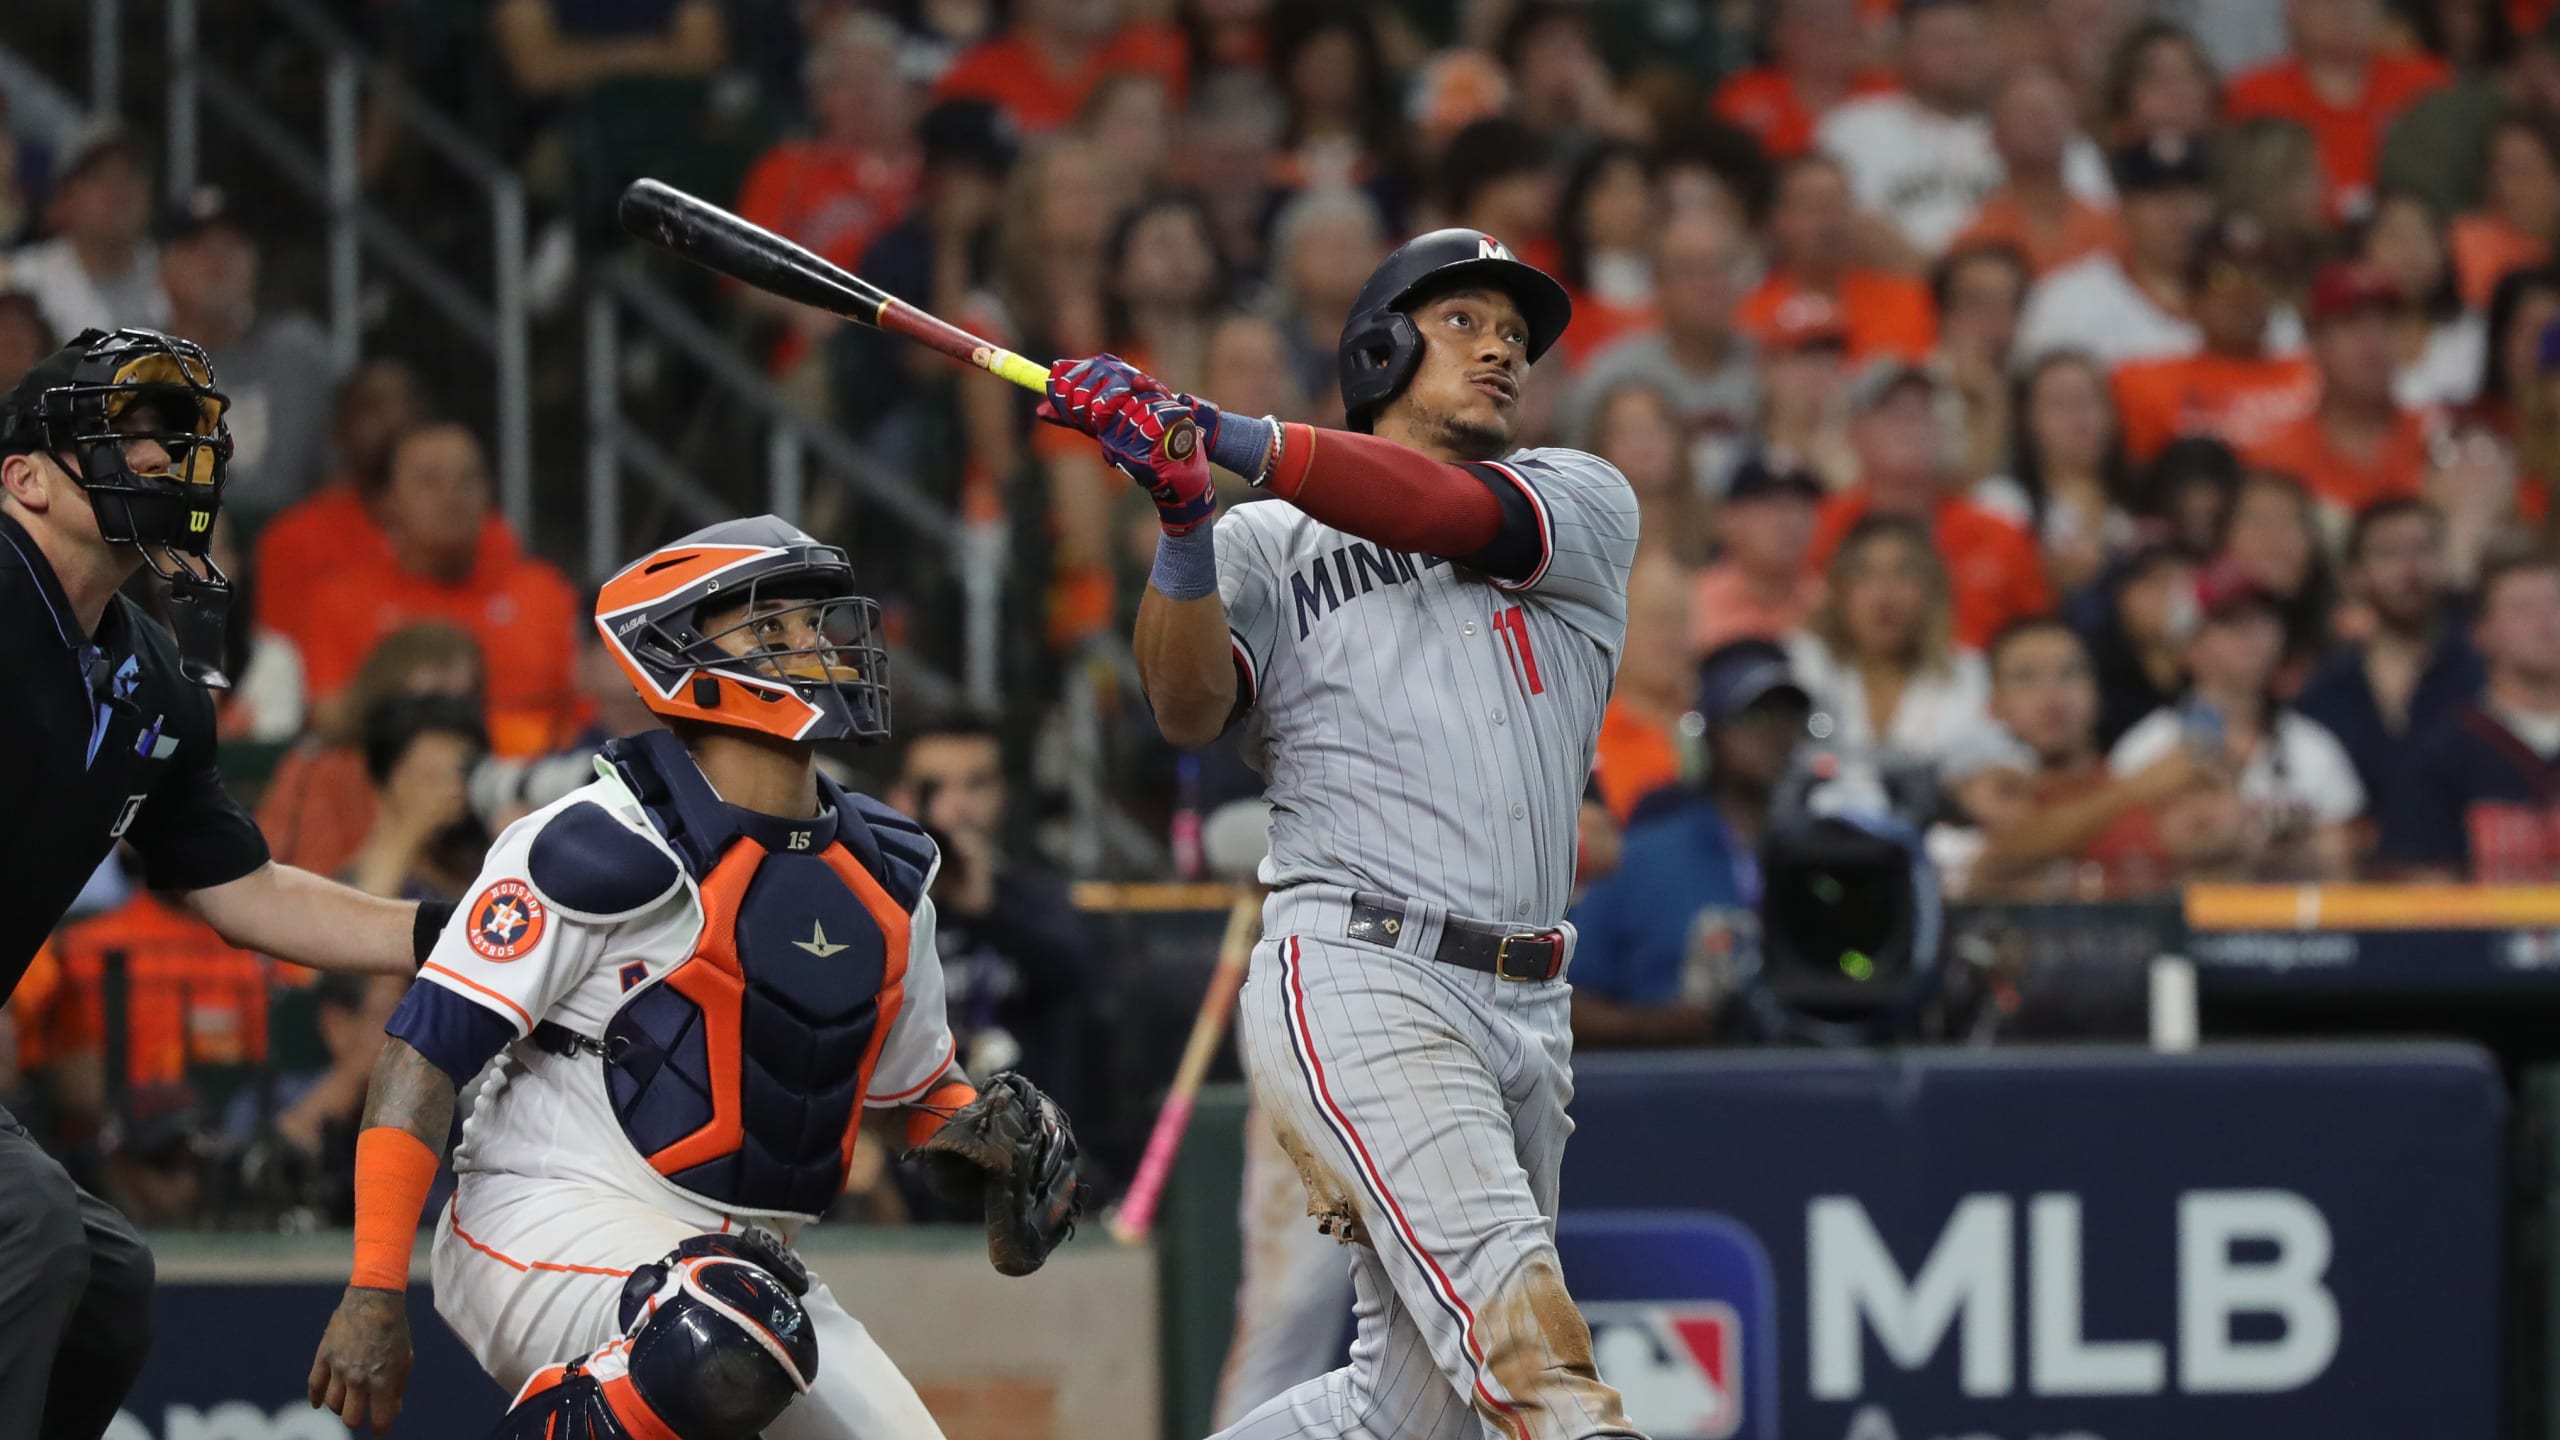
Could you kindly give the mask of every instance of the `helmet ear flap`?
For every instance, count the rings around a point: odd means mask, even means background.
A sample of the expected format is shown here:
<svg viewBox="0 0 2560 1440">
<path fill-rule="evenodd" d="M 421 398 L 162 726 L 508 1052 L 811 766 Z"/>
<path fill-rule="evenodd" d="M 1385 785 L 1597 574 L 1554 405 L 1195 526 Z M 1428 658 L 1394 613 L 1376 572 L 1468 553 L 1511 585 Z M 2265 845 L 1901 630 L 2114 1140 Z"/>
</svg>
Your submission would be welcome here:
<svg viewBox="0 0 2560 1440">
<path fill-rule="evenodd" d="M 1422 343 L 1418 329 L 1406 313 L 1386 309 L 1357 324 L 1344 338 L 1339 354 L 1338 369 L 1349 429 L 1365 433 L 1373 430 L 1375 414 L 1409 384 L 1421 361 Z"/>
</svg>

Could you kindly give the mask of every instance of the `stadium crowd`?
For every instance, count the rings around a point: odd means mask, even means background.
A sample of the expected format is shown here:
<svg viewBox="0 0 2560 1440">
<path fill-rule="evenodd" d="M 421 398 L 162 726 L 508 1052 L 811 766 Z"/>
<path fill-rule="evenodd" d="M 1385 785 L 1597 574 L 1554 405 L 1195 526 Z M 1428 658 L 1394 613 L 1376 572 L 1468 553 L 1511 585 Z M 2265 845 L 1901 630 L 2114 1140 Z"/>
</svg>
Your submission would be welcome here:
<svg viewBox="0 0 2560 1440">
<path fill-rule="evenodd" d="M 680 180 L 935 311 L 1033 356 L 1115 352 L 1230 409 L 1337 424 L 1336 339 L 1358 285 L 1395 239 L 1446 223 L 1486 229 L 1570 287 L 1574 324 L 1528 387 L 1527 441 L 1587 448 L 1623 470 L 1644 507 L 1627 642 L 1594 778 L 1624 848 L 1578 909 L 1591 1043 L 1692 1043 L 1712 1028 L 1673 996 L 1702 913 L 1749 913 L 1756 841 L 1804 782 L 1917 806 L 1951 894 L 1984 899 L 2105 899 L 2219 878 L 2554 880 L 2560 858 L 2560 9 L 2547 0 L 1378 0 L 402 0 L 336 8 L 526 168 L 560 245 L 608 249 L 610 196 L 643 171 Z M 452 896 L 519 799 L 503 762 L 566 756 L 647 721 L 584 632 L 582 591 L 495 512 L 483 437 L 393 344 L 344 369 L 311 316 L 309 278 L 265 268 L 256 198 L 209 187 L 163 208 L 148 147 L 110 127 L 56 148 L 7 142 L 0 116 L 0 387 L 87 325 L 166 326 L 212 352 L 238 441 L 220 556 L 251 596 L 236 618 L 227 732 L 284 749 L 258 789 L 277 856 L 388 894 Z M 102 1123 L 102 956 L 133 956 L 114 1193 L 176 1219 L 202 1202 L 158 1181 L 213 1131 L 339 1175 L 388 987 L 294 984 L 110 870 L 12 1005 L 10 1072 L 43 1086 L 60 1143 L 91 1146 Z M 1047 708 L 1059 677 L 1126 635 L 1157 529 L 1147 500 L 1007 389 L 774 297 L 720 290 L 704 301 L 786 392 L 980 519 L 1010 517 L 1037 656 L 1011 706 Z M 967 1032 L 1074 1104 L 1100 1020 L 1079 1006 L 1097 957 L 1006 792 L 1034 772 L 982 718 L 901 719 L 904 744 L 854 766 L 946 837 L 943 901 Z M 1117 705 L 1132 809 L 1159 822 L 1253 788 L 1230 740 L 1199 769 L 1160 744 L 1132 690 Z M 223 1113 L 186 1087 L 202 1066 L 272 1058 Z M 434 62 L 476 44 L 499 57 L 494 96 Z M 367 146 L 369 183 L 397 172 L 397 137 Z"/>
</svg>

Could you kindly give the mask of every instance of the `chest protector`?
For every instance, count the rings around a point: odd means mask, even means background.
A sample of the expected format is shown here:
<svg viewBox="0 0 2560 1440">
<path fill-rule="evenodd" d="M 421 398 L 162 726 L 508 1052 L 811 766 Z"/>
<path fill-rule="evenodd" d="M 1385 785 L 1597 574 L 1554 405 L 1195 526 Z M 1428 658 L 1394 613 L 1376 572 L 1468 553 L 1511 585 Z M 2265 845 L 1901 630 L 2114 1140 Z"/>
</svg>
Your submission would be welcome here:
<svg viewBox="0 0 2560 1440">
<path fill-rule="evenodd" d="M 720 801 L 672 735 L 654 732 L 613 742 L 604 753 L 697 884 L 704 920 L 692 954 L 663 977 L 632 992 L 606 1027 L 605 1072 L 612 1109 L 633 1147 L 661 1176 L 719 1208 L 817 1216 L 839 1195 L 854 1146 L 869 1078 L 903 1003 L 912 912 L 923 892 L 934 849 L 920 828 L 890 809 L 819 779 L 826 814 L 795 822 L 741 810 Z"/>
</svg>

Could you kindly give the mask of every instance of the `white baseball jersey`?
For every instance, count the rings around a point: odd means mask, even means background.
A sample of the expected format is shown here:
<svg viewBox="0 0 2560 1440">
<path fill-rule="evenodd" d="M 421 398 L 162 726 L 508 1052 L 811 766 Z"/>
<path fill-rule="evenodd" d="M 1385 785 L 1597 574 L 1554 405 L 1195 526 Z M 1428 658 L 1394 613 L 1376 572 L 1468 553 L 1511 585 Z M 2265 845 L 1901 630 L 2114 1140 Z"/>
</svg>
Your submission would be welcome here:
<svg viewBox="0 0 2560 1440">
<path fill-rule="evenodd" d="M 1279 502 L 1238 506 L 1217 524 L 1219 588 L 1266 761 L 1272 842 L 1260 878 L 1275 889 L 1310 881 L 1436 904 L 1462 916 L 1551 926 L 1563 916 L 1572 886 L 1578 814 L 1625 629 L 1627 583 L 1638 535 L 1638 506 L 1628 482 L 1608 463 L 1576 450 L 1522 450 L 1489 468 L 1522 489 L 1540 520 L 1541 562 L 1525 581 L 1502 582 L 1435 557 L 1386 551 Z"/>
<path fill-rule="evenodd" d="M 703 1210 L 707 1198 L 676 1183 L 640 1155 L 617 1108 L 615 1076 L 601 1054 L 617 1014 L 705 949 L 705 891 L 621 780 L 599 761 L 602 778 L 508 827 L 491 849 L 470 901 L 455 913 L 419 978 L 503 1023 L 510 1036 L 477 1097 L 452 1163 L 459 1176 L 493 1173 L 573 1182 L 688 1212 Z M 954 1061 L 929 899 L 919 897 L 905 915 L 904 960 L 883 970 L 903 990 L 862 1093 L 866 1106 L 892 1106 L 922 1095 Z M 661 856 L 664 890 L 613 916 L 582 911 L 542 883 L 550 859 L 535 853 L 555 821 L 600 826 L 597 809 Z M 738 949 L 760 943 L 814 969 L 834 961 L 852 967 L 853 928 L 839 920 L 832 940 L 825 919 L 796 910 L 753 941 L 738 924 Z M 834 827 L 765 818 L 774 856 L 825 844 Z M 711 1199 L 710 1209 L 743 1220 L 805 1221 L 822 1210 Z M 392 1029 L 438 1061 L 428 1022 L 395 1019 Z M 705 1058 L 711 1068 L 738 1068 L 740 1056 L 722 1055 L 715 1037 Z M 747 1049 L 779 1043 L 749 1018 Z M 536 1026 L 554 1027 L 551 1047 L 534 1041 Z M 584 1043 L 563 1055 L 560 1031 Z M 580 836 L 581 849 L 594 853 L 593 836 Z M 734 1095 L 721 1123 L 735 1120 Z"/>
</svg>

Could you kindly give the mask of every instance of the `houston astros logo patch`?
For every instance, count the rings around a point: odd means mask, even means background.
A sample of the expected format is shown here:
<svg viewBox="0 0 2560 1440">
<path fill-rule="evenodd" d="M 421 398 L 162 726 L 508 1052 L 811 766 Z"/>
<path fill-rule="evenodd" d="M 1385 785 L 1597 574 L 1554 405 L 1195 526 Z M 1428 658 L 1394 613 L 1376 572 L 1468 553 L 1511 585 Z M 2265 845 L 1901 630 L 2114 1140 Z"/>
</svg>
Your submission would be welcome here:
<svg viewBox="0 0 2560 1440">
<path fill-rule="evenodd" d="M 474 952 L 487 959 L 502 962 L 522 957 L 537 944 L 545 928 L 546 910 L 529 885 L 517 880 L 502 880 L 491 885 L 471 903 L 466 939 Z"/>
</svg>

